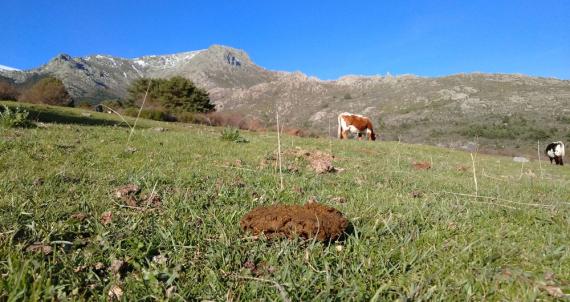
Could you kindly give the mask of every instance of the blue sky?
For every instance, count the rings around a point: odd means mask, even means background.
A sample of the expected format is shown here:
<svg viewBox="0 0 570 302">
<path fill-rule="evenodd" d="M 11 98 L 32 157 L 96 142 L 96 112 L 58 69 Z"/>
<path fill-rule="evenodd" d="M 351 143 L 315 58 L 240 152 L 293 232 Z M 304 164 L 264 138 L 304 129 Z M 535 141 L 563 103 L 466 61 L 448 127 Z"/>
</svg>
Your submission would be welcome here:
<svg viewBox="0 0 570 302">
<path fill-rule="evenodd" d="M 96 1 L 20 0 L 2 0 L 0 4 L 0 64 L 23 69 L 33 68 L 44 63 L 59 53 L 81 56 L 100 53 L 124 57 L 133 57 L 151 54 L 165 54 L 206 48 L 214 43 L 244 49 L 258 65 L 274 70 L 299 71 L 324 79 L 334 79 L 346 74 L 415 74 L 423 76 L 437 76 L 472 71 L 514 73 L 570 79 L 570 1 L 478 1 L 294 1 L 142 1 L 100 0 Z"/>
</svg>

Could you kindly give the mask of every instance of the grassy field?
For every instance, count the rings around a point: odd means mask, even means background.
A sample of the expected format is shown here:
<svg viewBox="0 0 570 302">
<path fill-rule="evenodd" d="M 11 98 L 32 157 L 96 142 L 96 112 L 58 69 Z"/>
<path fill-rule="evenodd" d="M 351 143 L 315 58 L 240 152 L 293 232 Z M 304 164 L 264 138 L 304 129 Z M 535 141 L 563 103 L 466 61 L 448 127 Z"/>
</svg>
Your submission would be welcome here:
<svg viewBox="0 0 570 302">
<path fill-rule="evenodd" d="M 344 171 L 318 175 L 306 167 L 304 160 L 285 156 L 284 189 L 279 190 L 279 176 L 274 166 L 263 164 L 276 152 L 276 133 L 241 133 L 250 143 L 237 143 L 221 140 L 221 128 L 142 121 L 127 144 L 130 129 L 115 116 L 93 113 L 86 117 L 81 110 L 34 106 L 32 116 L 47 123 L 32 129 L 0 129 L 0 300 L 106 300 L 110 295 L 121 300 L 265 300 L 318 301 L 445 300 L 451 301 L 564 299 L 570 291 L 570 168 L 535 162 L 516 164 L 510 158 L 476 155 L 472 164 L 471 154 L 427 146 L 380 142 L 368 142 L 282 137 L 282 149 L 318 150 L 335 154 L 334 165 Z M 239 230 L 239 218 L 256 206 L 278 203 L 302 204 L 312 197 L 343 212 L 353 225 L 345 241 L 326 243 L 312 241 L 255 239 Z M 114 188 L 129 184 L 138 184 L 146 194 L 154 191 L 161 198 L 159 207 L 132 207 L 113 197 Z M 427 161 L 433 166 L 428 170 L 415 170 L 413 161 Z M 477 193 L 472 168 L 475 164 Z"/>
</svg>

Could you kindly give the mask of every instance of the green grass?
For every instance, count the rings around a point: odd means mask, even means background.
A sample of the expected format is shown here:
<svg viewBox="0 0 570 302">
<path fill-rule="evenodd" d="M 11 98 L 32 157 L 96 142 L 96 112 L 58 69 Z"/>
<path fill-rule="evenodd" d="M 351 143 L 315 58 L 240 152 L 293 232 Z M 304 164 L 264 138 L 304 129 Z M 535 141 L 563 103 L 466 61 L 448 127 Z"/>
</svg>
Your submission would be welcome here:
<svg viewBox="0 0 570 302">
<path fill-rule="evenodd" d="M 472 170 L 462 171 L 458 167 L 472 167 L 470 154 L 426 146 L 379 142 L 344 141 L 282 137 L 282 147 L 329 151 L 330 145 L 335 156 L 335 166 L 346 170 L 335 174 L 316 175 L 308 169 L 285 169 L 285 191 L 278 190 L 279 175 L 271 166 L 261 167 L 261 161 L 276 150 L 276 136 L 272 133 L 240 132 L 251 143 L 241 144 L 220 140 L 220 128 L 142 121 L 127 147 L 129 128 L 89 120 L 121 121 L 112 115 L 94 114 L 90 117 L 81 116 L 82 110 L 32 106 L 41 113 L 50 110 L 60 123 L 36 128 L 3 130 L 0 134 L 0 300 L 105 300 L 112 286 L 120 286 L 124 300 L 164 300 L 168 296 L 173 300 L 278 300 L 285 296 L 292 300 L 449 300 L 518 300 L 555 299 L 544 289 L 549 285 L 570 294 L 570 168 L 542 164 L 542 177 L 537 161 L 520 166 L 509 158 L 478 155 L 475 161 L 479 194 L 493 199 L 458 195 L 475 193 Z M 256 206 L 277 203 L 304 203 L 311 196 L 344 212 L 354 229 L 344 242 L 328 243 L 296 240 L 268 241 L 251 239 L 239 229 L 239 218 Z M 154 211 L 141 211 L 126 207 L 111 196 L 114 188 L 131 183 L 139 184 L 145 192 L 156 191 L 162 198 L 162 208 Z M 25 251 L 33 242 L 41 242 L 54 248 L 50 255 Z M 115 259 L 129 264 L 122 275 L 114 275 L 107 269 Z M 411 161 L 432 161 L 433 169 L 416 172 Z M 106 211 L 113 212 L 112 223 L 104 225 L 99 218 Z M 88 214 L 83 222 L 70 217 L 77 212 Z M 170 130 L 161 133 L 150 128 L 159 125 Z M 285 165 L 300 164 L 292 158 L 285 158 Z M 335 197 L 346 197 L 346 203 L 334 203 Z M 419 199 L 411 196 L 414 191 L 424 193 Z M 160 254 L 166 261 L 155 261 Z M 105 267 L 96 269 L 98 261 Z"/>
</svg>

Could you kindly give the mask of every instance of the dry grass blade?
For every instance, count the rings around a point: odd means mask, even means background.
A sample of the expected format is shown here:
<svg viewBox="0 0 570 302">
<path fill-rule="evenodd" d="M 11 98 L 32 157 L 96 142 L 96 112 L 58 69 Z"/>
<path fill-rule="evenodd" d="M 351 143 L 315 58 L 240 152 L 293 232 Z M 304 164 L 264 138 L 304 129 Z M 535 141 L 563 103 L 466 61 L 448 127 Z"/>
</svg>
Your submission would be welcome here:
<svg viewBox="0 0 570 302">
<path fill-rule="evenodd" d="M 132 130 L 132 127 L 121 114 L 110 107 L 107 106 L 103 104 L 100 104 L 101 106 L 106 108 L 120 117 L 123 122 Z"/>
<path fill-rule="evenodd" d="M 472 161 L 473 176 L 475 188 L 475 196 L 478 196 L 478 185 L 475 166 L 475 161 L 474 157 L 472 153 L 470 153 L 470 154 Z"/>
<path fill-rule="evenodd" d="M 150 90 L 151 83 L 150 79 L 148 85 L 143 101 L 140 108 L 139 109 L 138 113 L 130 132 L 129 135 L 127 142 L 127 146 L 129 145 L 130 141 L 135 129 L 141 113 L 147 98 L 149 90 Z"/>
<path fill-rule="evenodd" d="M 281 147 L 280 136 L 279 117 L 279 111 L 277 107 L 276 112 L 277 134 L 278 146 L 278 156 L 279 168 L 280 186 L 280 190 L 283 190 L 284 188 L 283 180 L 282 165 L 282 160 Z"/>
</svg>

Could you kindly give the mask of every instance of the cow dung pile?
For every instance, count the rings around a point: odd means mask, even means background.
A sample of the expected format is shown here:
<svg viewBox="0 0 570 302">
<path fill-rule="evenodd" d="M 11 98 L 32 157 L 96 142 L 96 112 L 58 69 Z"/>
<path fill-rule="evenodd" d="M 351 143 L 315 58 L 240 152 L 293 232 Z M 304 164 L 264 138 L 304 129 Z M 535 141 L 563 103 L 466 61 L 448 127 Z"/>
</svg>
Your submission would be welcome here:
<svg viewBox="0 0 570 302">
<path fill-rule="evenodd" d="M 275 205 L 255 208 L 244 216 L 240 221 L 240 225 L 243 230 L 251 232 L 254 235 L 264 234 L 268 238 L 289 238 L 300 237 L 306 239 L 311 239 L 315 238 L 321 241 L 333 241 L 340 238 L 348 226 L 348 221 L 341 212 L 331 207 L 316 203 L 308 203 L 302 206 L 300 205 Z"/>
</svg>

